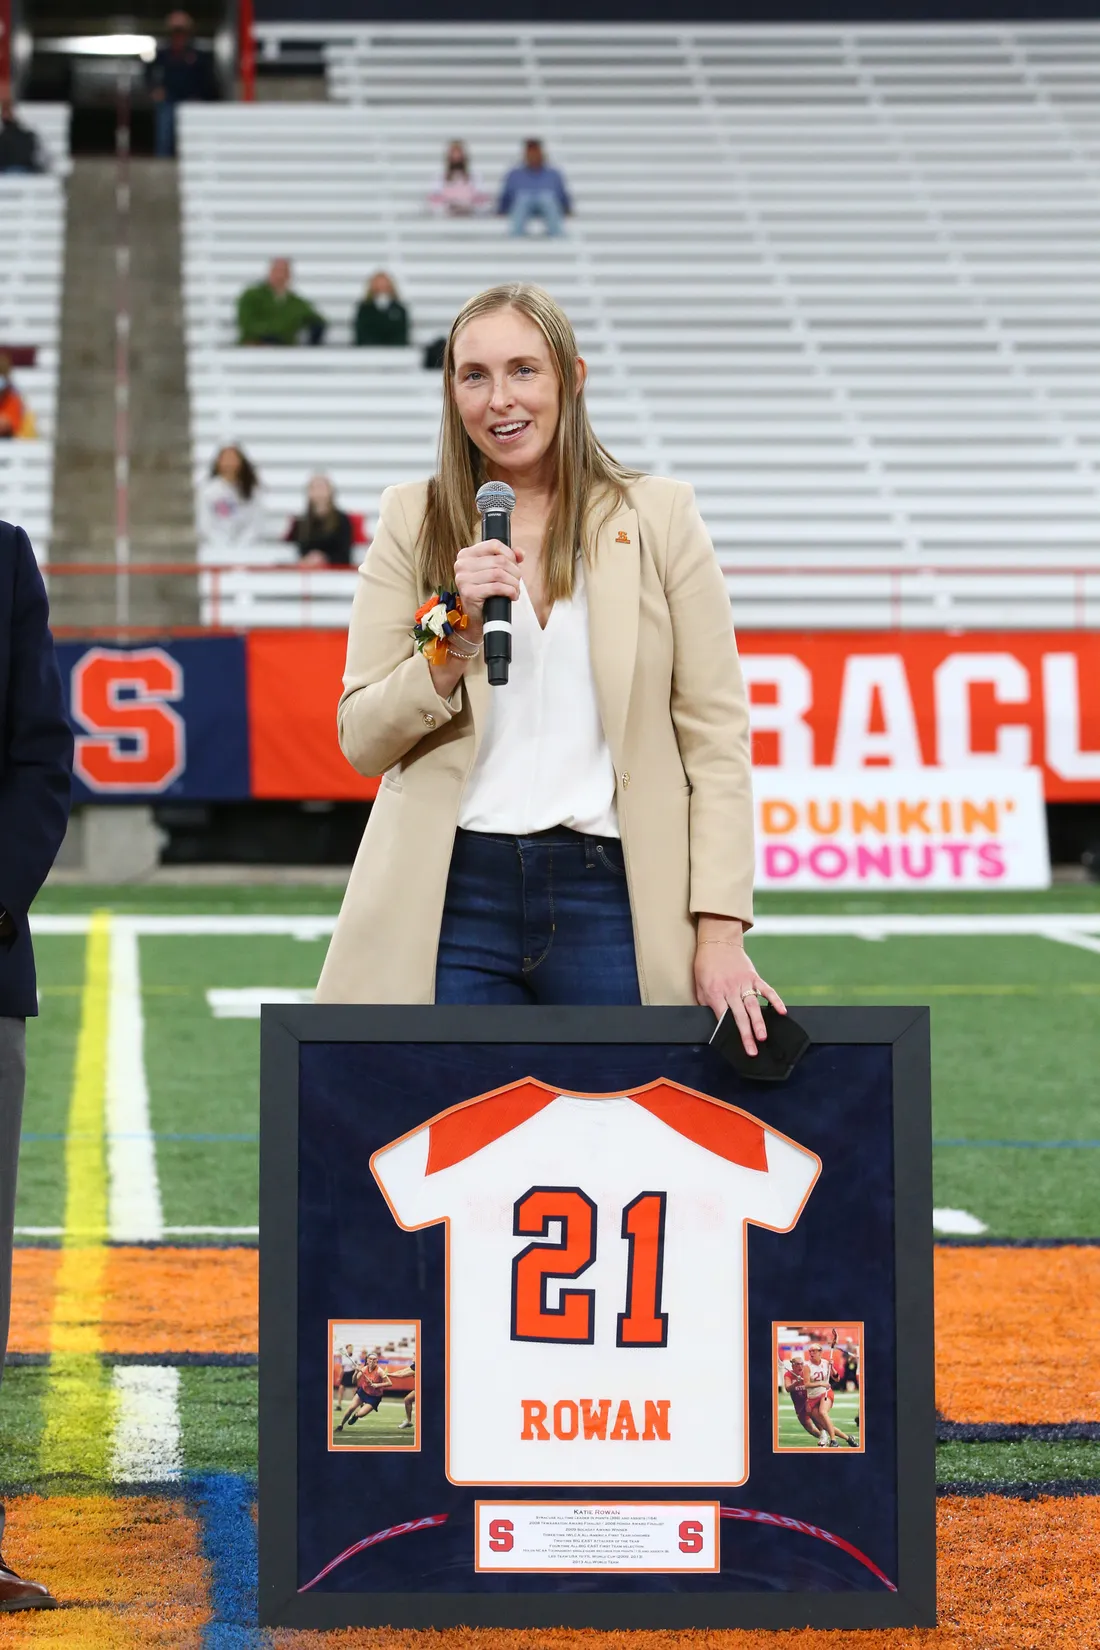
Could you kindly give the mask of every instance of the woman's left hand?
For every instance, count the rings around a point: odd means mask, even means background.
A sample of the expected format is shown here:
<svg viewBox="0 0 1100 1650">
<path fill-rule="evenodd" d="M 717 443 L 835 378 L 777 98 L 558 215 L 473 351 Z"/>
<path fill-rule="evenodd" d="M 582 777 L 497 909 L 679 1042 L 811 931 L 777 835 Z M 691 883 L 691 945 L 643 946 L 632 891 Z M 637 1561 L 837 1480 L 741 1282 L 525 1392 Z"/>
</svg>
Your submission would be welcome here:
<svg viewBox="0 0 1100 1650">
<path fill-rule="evenodd" d="M 697 943 L 694 972 L 697 1002 L 711 1009 L 719 1020 L 728 1006 L 731 1010 L 747 1053 L 755 1056 L 758 1043 L 766 1041 L 767 1033 L 758 997 L 763 995 L 781 1014 L 787 1012 L 781 997 L 756 971 L 740 938 L 701 935 Z"/>
</svg>

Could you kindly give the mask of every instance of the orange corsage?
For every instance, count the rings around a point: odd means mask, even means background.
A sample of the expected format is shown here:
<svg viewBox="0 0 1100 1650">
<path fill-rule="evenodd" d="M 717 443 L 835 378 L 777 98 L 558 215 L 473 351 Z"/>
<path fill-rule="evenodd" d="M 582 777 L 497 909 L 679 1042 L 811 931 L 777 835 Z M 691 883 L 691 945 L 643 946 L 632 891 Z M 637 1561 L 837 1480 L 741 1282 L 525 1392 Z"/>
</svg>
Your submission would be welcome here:
<svg viewBox="0 0 1100 1650">
<path fill-rule="evenodd" d="M 463 612 L 458 595 L 442 589 L 429 597 L 414 614 L 414 624 L 411 634 L 418 651 L 422 652 L 431 664 L 444 664 L 448 654 L 448 638 L 456 632 L 467 628 L 468 616 Z"/>
</svg>

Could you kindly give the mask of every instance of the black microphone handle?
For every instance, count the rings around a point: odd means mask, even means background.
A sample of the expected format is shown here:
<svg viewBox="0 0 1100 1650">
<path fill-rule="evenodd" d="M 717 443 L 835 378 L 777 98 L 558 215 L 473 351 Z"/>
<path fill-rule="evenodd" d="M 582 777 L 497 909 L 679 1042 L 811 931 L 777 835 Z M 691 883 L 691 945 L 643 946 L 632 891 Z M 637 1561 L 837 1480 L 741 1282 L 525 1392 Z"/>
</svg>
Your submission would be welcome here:
<svg viewBox="0 0 1100 1650">
<path fill-rule="evenodd" d="M 512 651 L 512 601 L 505 596 L 491 596 L 484 602 L 484 648 L 489 685 L 503 685 L 508 682 Z M 491 511 L 482 516 L 482 533 L 485 540 L 495 539 L 510 546 L 510 513 L 501 511 Z"/>
</svg>

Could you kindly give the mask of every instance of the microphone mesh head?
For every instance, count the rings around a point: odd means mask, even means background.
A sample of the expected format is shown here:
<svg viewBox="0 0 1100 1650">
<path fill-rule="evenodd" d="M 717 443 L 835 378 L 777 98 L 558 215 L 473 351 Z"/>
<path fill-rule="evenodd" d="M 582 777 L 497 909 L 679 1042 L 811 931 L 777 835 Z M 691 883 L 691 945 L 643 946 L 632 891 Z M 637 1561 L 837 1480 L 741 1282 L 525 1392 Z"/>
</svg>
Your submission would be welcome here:
<svg viewBox="0 0 1100 1650">
<path fill-rule="evenodd" d="M 481 486 L 476 495 L 475 504 L 480 515 L 484 516 L 492 512 L 504 513 L 510 516 L 515 507 L 516 499 L 514 491 L 508 484 L 497 481 L 490 481 Z"/>
</svg>

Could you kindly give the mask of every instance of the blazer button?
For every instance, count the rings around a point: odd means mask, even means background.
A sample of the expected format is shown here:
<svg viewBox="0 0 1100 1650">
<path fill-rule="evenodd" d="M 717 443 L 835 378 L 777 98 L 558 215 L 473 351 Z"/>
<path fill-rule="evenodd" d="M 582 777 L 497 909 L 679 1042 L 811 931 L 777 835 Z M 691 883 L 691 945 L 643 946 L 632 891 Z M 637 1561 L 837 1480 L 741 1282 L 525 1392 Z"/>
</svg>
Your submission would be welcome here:
<svg viewBox="0 0 1100 1650">
<path fill-rule="evenodd" d="M 624 771 L 620 776 L 621 785 L 624 789 L 628 787 L 630 783 L 630 773 Z"/>
<path fill-rule="evenodd" d="M 422 718 L 424 725 L 429 729 L 434 729 L 436 726 L 436 718 L 433 714 L 425 712 Z"/>
</svg>

